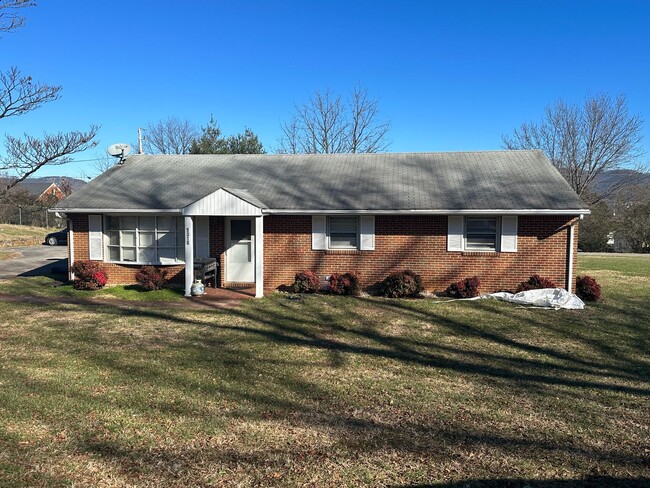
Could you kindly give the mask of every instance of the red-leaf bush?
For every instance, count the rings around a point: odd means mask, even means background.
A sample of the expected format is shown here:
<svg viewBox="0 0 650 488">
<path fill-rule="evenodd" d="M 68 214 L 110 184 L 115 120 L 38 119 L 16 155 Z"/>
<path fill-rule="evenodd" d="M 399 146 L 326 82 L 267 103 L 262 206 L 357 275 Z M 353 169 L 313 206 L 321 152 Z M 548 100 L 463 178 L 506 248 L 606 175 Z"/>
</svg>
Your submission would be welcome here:
<svg viewBox="0 0 650 488">
<path fill-rule="evenodd" d="M 296 293 L 314 293 L 319 291 L 321 287 L 320 279 L 318 275 L 312 271 L 307 270 L 296 273 L 292 287 L 293 291 Z"/>
<path fill-rule="evenodd" d="M 145 289 L 149 291 L 158 290 L 162 289 L 167 280 L 168 271 L 164 269 L 159 269 L 153 266 L 144 266 L 135 274 L 136 281 Z"/>
<path fill-rule="evenodd" d="M 360 290 L 357 276 L 352 273 L 337 274 L 335 273 L 329 277 L 329 292 L 340 295 L 358 295 Z"/>
<path fill-rule="evenodd" d="M 454 298 L 470 298 L 479 296 L 480 279 L 475 276 L 474 277 L 466 278 L 450 285 L 445 291 L 443 295 Z"/>
<path fill-rule="evenodd" d="M 105 286 L 108 280 L 108 276 L 104 268 L 98 261 L 81 260 L 76 262 L 72 265 L 71 269 L 75 276 L 74 278 L 73 287 L 78 290 L 96 290 Z"/>
<path fill-rule="evenodd" d="M 587 301 L 598 301 L 601 296 L 601 287 L 593 277 L 587 276 L 578 276 L 576 283 L 576 293 L 582 300 Z"/>
<path fill-rule="evenodd" d="M 557 288 L 557 284 L 550 279 L 541 276 L 537 274 L 533 274 L 528 280 L 520 283 L 516 289 L 516 293 L 524 291 L 539 289 L 548 288 Z"/>
<path fill-rule="evenodd" d="M 397 272 L 391 274 L 380 283 L 378 289 L 378 293 L 383 296 L 392 298 L 411 297 L 417 296 L 423 290 L 422 279 L 420 275 L 410 270 L 403 271 Z"/>
</svg>

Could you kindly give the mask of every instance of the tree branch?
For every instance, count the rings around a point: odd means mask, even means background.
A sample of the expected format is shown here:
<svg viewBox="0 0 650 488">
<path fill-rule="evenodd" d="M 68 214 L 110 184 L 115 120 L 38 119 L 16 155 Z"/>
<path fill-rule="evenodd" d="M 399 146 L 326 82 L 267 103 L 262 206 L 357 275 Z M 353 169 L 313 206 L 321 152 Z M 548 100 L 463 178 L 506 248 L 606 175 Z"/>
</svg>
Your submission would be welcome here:
<svg viewBox="0 0 650 488">
<path fill-rule="evenodd" d="M 0 32 L 10 32 L 23 26 L 24 24 L 24 18 L 19 14 L 18 9 L 33 6 L 36 4 L 31 0 L 2 0 L 0 3 Z"/>
<path fill-rule="evenodd" d="M 27 135 L 22 138 L 7 136 L 5 142 L 6 156 L 0 159 L 0 171 L 13 171 L 17 176 L 4 188 L 4 192 L 32 175 L 39 169 L 46 165 L 60 165 L 70 162 L 71 155 L 96 146 L 97 142 L 93 141 L 100 127 L 92 125 L 87 132 L 73 132 L 53 134 L 46 134 L 40 139 Z"/>
<path fill-rule="evenodd" d="M 19 116 L 31 111 L 39 107 L 45 103 L 56 100 L 60 97 L 61 86 L 51 86 L 41 83 L 34 83 L 30 76 L 21 76 L 19 69 L 15 67 L 11 67 L 8 71 L 0 73 L 0 119 L 12 116 Z"/>
</svg>

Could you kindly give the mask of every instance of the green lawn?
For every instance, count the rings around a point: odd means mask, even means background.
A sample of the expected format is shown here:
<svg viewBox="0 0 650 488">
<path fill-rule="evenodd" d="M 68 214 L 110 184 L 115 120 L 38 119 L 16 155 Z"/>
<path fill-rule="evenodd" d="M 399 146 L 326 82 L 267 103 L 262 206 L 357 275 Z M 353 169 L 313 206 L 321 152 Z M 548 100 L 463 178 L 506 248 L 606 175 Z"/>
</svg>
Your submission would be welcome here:
<svg viewBox="0 0 650 488">
<path fill-rule="evenodd" d="M 456 487 L 477 486 L 555 486 L 554 480 L 572 480 L 556 486 L 642 486 L 650 480 L 650 343 L 650 275 L 630 274 L 624 257 L 603 269 L 592 259 L 580 259 L 580 272 L 595 276 L 603 286 L 604 300 L 581 311 L 556 311 L 525 308 L 494 301 L 389 300 L 315 296 L 293 301 L 283 294 L 244 302 L 236 309 L 173 309 L 66 304 L 0 303 L 0 486 L 363 486 L 437 484 Z M 20 293 L 18 285 L 4 282 L 1 292 Z"/>
<path fill-rule="evenodd" d="M 36 277 L 34 278 L 20 278 L 0 282 L 0 293 L 7 293 L 18 296 L 47 297 L 55 298 L 59 297 L 73 299 L 105 299 L 103 298 L 137 301 L 183 301 L 183 292 L 180 288 L 151 291 L 147 291 L 136 285 L 117 285 L 93 291 L 87 291 L 75 290 L 71 284 L 63 284 L 49 277 Z"/>
<path fill-rule="evenodd" d="M 589 256 L 579 255 L 579 261 L 580 271 L 586 274 L 597 270 L 618 272 L 630 275 L 643 276 L 647 277 L 650 276 L 650 254 L 646 254 L 633 256 L 612 254 L 601 254 L 599 255 L 587 255 Z"/>
</svg>

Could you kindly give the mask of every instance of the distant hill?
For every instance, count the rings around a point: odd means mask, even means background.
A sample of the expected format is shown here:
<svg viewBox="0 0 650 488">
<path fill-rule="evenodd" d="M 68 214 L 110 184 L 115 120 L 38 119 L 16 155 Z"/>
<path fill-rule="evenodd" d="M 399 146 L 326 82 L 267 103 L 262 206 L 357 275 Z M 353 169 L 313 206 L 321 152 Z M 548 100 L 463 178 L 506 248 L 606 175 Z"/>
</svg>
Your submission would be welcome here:
<svg viewBox="0 0 650 488">
<path fill-rule="evenodd" d="M 46 176 L 48 177 L 27 178 L 26 181 L 38 183 L 51 183 L 53 182 L 60 186 L 62 180 L 64 179 L 70 182 L 71 188 L 76 191 L 87 183 L 85 181 L 77 178 L 68 177 L 64 176 Z"/>
<path fill-rule="evenodd" d="M 593 190 L 594 192 L 600 195 L 607 193 L 611 189 L 617 187 L 621 187 L 643 185 L 650 185 L 650 173 L 644 173 L 633 170 L 623 169 L 602 172 L 594 179 Z"/>
</svg>

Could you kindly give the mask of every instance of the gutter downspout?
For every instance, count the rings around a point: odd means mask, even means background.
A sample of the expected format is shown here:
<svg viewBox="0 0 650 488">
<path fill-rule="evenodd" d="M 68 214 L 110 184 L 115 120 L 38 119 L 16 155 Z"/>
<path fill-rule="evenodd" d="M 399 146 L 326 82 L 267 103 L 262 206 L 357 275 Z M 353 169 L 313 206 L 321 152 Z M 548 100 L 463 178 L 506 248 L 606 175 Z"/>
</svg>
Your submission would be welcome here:
<svg viewBox="0 0 650 488">
<path fill-rule="evenodd" d="M 261 215 L 255 218 L 255 232 L 254 236 L 255 254 L 255 297 L 259 298 L 264 296 L 264 286 L 263 282 L 264 272 L 263 258 L 264 254 L 263 248 L 264 244 L 263 221 L 264 217 Z"/>
<path fill-rule="evenodd" d="M 68 233 L 68 238 L 69 262 L 68 275 L 70 281 L 74 281 L 74 274 L 71 270 L 74 263 L 74 241 L 73 226 L 73 222 L 71 219 L 67 219 L 67 224 L 69 232 Z"/>
<path fill-rule="evenodd" d="M 574 244 L 574 222 L 571 222 L 568 231 L 568 240 L 567 263 L 567 275 L 566 290 L 570 293 L 572 292 L 573 278 L 573 268 L 574 258 L 573 254 Z"/>
</svg>

